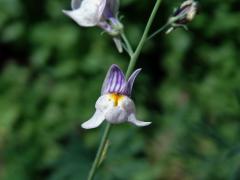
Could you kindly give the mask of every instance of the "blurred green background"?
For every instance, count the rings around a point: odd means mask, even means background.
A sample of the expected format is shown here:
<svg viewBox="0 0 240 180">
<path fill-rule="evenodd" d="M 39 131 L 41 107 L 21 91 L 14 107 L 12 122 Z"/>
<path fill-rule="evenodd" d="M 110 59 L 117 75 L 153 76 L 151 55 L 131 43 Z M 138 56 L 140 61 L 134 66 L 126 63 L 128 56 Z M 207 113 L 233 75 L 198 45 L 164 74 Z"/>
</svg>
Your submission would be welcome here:
<svg viewBox="0 0 240 180">
<path fill-rule="evenodd" d="M 199 14 L 189 26 L 189 32 L 179 29 L 168 35 L 162 34 L 147 43 L 139 59 L 137 66 L 143 69 L 135 84 L 132 97 L 137 107 L 137 118 L 154 122 L 150 127 L 138 128 L 126 123 L 113 127 L 110 139 L 110 147 L 106 159 L 97 174 L 97 180 L 197 180 L 234 180 L 240 179 L 240 53 L 240 0 L 199 0 L 200 6 Z M 126 70 L 129 60 L 128 55 L 118 53 L 110 37 L 105 34 L 101 36 L 101 30 L 97 28 L 81 28 L 69 18 L 62 13 L 62 9 L 70 9 L 70 0 L 43 0 L 39 1 L 25 0 L 0 0 L 0 63 L 1 67 L 0 82 L 0 180 L 85 180 L 97 149 L 104 126 L 93 130 L 82 130 L 80 124 L 90 118 L 95 110 L 94 105 L 100 93 L 101 85 L 109 66 L 114 63 Z M 121 0 L 121 8 L 120 15 L 124 15 L 123 21 L 126 32 L 135 48 L 140 37 L 155 1 Z M 152 28 L 152 32 L 161 26 L 172 12 L 173 8 L 181 4 L 181 0 L 163 1 L 160 10 Z"/>
</svg>

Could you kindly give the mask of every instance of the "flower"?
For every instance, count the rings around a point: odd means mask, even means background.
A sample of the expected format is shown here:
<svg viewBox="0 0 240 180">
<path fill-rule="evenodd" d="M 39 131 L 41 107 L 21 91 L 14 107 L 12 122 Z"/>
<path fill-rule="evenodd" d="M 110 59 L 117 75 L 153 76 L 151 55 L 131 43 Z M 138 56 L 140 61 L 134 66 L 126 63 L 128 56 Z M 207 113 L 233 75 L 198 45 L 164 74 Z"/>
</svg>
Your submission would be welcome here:
<svg viewBox="0 0 240 180">
<path fill-rule="evenodd" d="M 71 3 L 72 10 L 68 11 L 64 10 L 63 11 L 66 15 L 70 17 L 79 25 L 85 27 L 90 27 L 97 26 L 101 28 L 110 35 L 113 36 L 113 39 L 120 53 L 121 51 L 122 53 L 122 46 L 120 38 L 120 34 L 121 34 L 123 30 L 123 26 L 118 19 L 119 1 L 117 0 L 72 0 Z"/>
<path fill-rule="evenodd" d="M 125 122 L 129 122 L 137 126 L 146 126 L 152 123 L 150 122 L 145 122 L 137 120 L 135 114 L 135 106 L 133 102 L 130 97 L 134 81 L 137 76 L 142 69 L 137 69 L 130 77 L 127 81 L 121 69 L 116 65 L 112 65 L 109 70 L 104 81 L 101 92 L 101 95 L 98 99 L 95 106 L 96 110 L 93 116 L 89 120 L 82 124 L 82 128 L 89 129 L 98 127 L 104 120 L 108 121 L 109 123 L 116 124 Z"/>
<path fill-rule="evenodd" d="M 183 2 L 180 7 L 177 8 L 174 12 L 171 18 L 169 18 L 169 23 L 170 21 L 171 26 L 167 32 L 165 33 L 169 33 L 173 30 L 178 27 L 182 27 L 186 29 L 187 29 L 186 24 L 192 21 L 194 18 L 197 12 L 197 5 L 198 5 L 196 1 L 192 0 L 187 0 Z"/>
</svg>

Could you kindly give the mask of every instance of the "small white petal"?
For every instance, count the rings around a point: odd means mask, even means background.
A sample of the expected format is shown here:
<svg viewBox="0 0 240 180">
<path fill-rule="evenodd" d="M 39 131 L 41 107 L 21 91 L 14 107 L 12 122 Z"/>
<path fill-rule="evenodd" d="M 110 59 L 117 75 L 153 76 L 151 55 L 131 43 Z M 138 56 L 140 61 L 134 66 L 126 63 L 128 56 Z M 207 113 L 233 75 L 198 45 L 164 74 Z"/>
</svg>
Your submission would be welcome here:
<svg viewBox="0 0 240 180">
<path fill-rule="evenodd" d="M 86 129 L 90 129 L 98 127 L 104 120 L 105 118 L 104 113 L 100 112 L 102 111 L 97 110 L 93 116 L 91 116 L 93 117 L 81 125 L 82 128 Z"/>
<path fill-rule="evenodd" d="M 128 117 L 128 122 L 129 122 L 135 125 L 140 127 L 145 126 L 147 126 L 151 124 L 151 122 L 146 122 L 137 120 L 134 114 L 133 113 L 129 115 L 131 116 Z"/>
<path fill-rule="evenodd" d="M 94 26 L 98 24 L 100 20 L 104 9 L 106 4 L 106 0 L 82 0 L 80 7 L 71 11 L 69 11 L 63 10 L 64 13 L 70 17 L 75 21 L 81 26 L 89 27 Z"/>
</svg>

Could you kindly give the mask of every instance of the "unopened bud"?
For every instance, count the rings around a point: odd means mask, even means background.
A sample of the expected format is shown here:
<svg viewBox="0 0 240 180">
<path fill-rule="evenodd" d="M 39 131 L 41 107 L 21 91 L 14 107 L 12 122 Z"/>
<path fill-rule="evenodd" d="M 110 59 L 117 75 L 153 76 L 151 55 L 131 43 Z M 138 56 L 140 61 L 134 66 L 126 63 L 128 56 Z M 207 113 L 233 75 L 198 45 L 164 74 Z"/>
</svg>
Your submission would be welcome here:
<svg viewBox="0 0 240 180">
<path fill-rule="evenodd" d="M 173 29 L 178 27 L 182 27 L 186 29 L 187 29 L 186 24 L 187 24 L 193 20 L 197 12 L 197 5 L 198 5 L 196 1 L 192 0 L 187 0 L 182 3 L 181 6 L 176 9 L 173 14 L 172 17 L 169 18 L 169 22 L 171 26 L 167 31 L 166 33 L 170 33 Z"/>
</svg>

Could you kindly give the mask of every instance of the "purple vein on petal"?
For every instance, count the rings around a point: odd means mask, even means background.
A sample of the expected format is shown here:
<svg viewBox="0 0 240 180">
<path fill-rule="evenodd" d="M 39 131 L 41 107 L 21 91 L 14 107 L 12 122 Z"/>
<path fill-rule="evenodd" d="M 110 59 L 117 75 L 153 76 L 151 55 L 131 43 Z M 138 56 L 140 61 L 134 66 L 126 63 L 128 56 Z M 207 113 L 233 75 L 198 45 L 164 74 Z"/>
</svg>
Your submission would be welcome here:
<svg viewBox="0 0 240 180">
<path fill-rule="evenodd" d="M 119 84 L 119 76 L 116 72 L 115 77 L 117 77 L 113 80 L 115 80 L 113 84 L 111 85 L 113 86 L 111 90 L 112 92 L 117 91 L 117 87 Z"/>
<path fill-rule="evenodd" d="M 110 82 L 110 87 L 109 92 L 114 92 L 115 88 L 117 84 L 117 77 L 118 75 L 115 71 L 113 74 L 113 79 L 111 83 Z"/>
<path fill-rule="evenodd" d="M 111 66 L 107 74 L 102 87 L 102 91 L 101 94 L 114 93 L 120 93 L 120 91 L 125 83 L 125 78 L 123 73 L 120 68 L 116 65 L 115 64 Z"/>
</svg>

